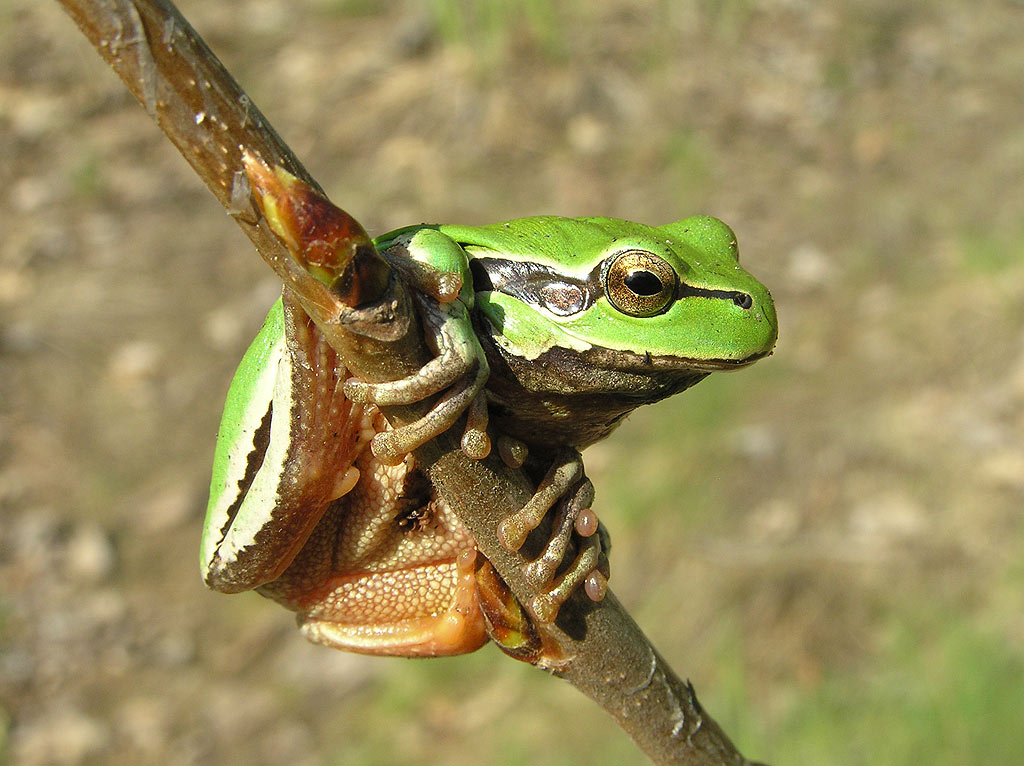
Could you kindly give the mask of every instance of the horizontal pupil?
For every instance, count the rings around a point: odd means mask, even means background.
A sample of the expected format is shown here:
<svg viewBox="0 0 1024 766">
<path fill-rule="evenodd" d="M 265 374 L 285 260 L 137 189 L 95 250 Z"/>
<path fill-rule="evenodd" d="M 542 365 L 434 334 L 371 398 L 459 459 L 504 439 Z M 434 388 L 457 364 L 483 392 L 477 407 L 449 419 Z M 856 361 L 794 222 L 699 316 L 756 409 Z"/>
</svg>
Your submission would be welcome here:
<svg viewBox="0 0 1024 766">
<path fill-rule="evenodd" d="M 636 270 L 627 275 L 624 280 L 625 285 L 634 293 L 641 296 L 651 296 L 656 295 L 662 291 L 663 285 L 659 277 L 650 271 L 642 270 Z"/>
</svg>

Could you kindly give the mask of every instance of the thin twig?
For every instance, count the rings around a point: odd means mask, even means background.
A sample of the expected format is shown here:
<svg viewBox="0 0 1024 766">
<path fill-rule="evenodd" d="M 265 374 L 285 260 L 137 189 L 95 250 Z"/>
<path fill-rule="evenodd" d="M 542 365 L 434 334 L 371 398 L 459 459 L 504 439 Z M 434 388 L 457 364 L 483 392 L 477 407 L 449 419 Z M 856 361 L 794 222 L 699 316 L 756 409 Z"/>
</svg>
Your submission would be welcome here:
<svg viewBox="0 0 1024 766">
<path fill-rule="evenodd" d="M 155 0 L 59 0 L 81 29 L 253 242 L 264 259 L 299 296 L 314 319 L 326 321 L 331 301 L 321 285 L 296 264 L 251 209 L 241 161 L 243 148 L 315 186 L 315 182 L 215 56 L 170 2 Z M 748 763 L 700 706 L 691 685 L 680 680 L 610 592 L 599 605 L 577 596 L 564 605 L 551 636 L 568 661 L 553 671 L 603 706 L 654 762 L 711 766 Z M 442 494 L 472 531 L 481 550 L 524 604 L 536 595 L 523 576 L 524 557 L 501 547 L 495 533 L 499 521 L 525 504 L 532 491 L 524 476 L 493 458 L 477 462 L 464 457 L 455 439 L 444 434 L 415 453 Z M 373 380 L 395 379 L 420 366 L 427 353 L 414 328 L 398 343 L 357 335 L 343 352 L 350 367 L 360 376 Z M 365 321 L 409 320 L 402 284 L 394 284 L 389 312 L 367 316 Z M 417 417 L 416 407 L 388 413 L 405 422 Z"/>
</svg>

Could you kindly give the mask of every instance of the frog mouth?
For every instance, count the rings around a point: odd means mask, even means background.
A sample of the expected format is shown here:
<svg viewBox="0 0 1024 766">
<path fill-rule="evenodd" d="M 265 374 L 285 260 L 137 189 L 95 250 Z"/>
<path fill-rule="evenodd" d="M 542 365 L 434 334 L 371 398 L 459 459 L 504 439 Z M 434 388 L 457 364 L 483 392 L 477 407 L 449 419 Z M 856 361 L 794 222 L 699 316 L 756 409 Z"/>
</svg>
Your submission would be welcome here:
<svg viewBox="0 0 1024 766">
<path fill-rule="evenodd" d="M 581 354 L 587 362 L 603 368 L 630 372 L 667 373 L 707 373 L 740 369 L 770 355 L 772 350 L 758 352 L 740 359 L 713 358 L 709 359 L 653 354 L 649 352 L 638 352 L 623 350 L 593 348 Z"/>
</svg>

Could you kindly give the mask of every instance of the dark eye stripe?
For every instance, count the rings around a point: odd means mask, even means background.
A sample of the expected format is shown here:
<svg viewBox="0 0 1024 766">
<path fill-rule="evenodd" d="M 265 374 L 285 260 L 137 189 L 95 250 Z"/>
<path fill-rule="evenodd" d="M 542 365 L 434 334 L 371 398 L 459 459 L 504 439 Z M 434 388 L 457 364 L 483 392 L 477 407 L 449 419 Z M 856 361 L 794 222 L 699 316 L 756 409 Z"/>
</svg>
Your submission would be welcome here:
<svg viewBox="0 0 1024 766">
<path fill-rule="evenodd" d="M 474 289 L 478 291 L 492 290 L 512 296 L 530 305 L 542 307 L 558 316 L 569 316 L 586 311 L 594 303 L 595 295 L 591 287 L 592 279 L 582 280 L 573 278 L 544 265 L 526 261 L 516 261 L 489 257 L 473 258 L 470 263 L 474 279 Z"/>
<path fill-rule="evenodd" d="M 596 265 L 587 278 L 583 280 L 568 276 L 548 266 L 536 262 L 512 260 L 494 257 L 478 257 L 470 259 L 475 291 L 494 291 L 509 295 L 529 305 L 543 308 L 558 316 L 569 316 L 587 311 L 604 292 L 602 274 L 607 263 L 619 254 L 615 254 Z M 738 291 L 722 290 L 693 287 L 680 281 L 677 285 L 673 300 L 694 297 L 730 300 L 742 309 L 749 309 L 752 305 L 751 295 Z M 629 288 L 640 295 L 656 295 L 661 289 L 660 278 L 647 270 L 638 270 L 627 277 Z"/>
<path fill-rule="evenodd" d="M 226 519 L 220 531 L 219 540 L 223 540 L 235 518 L 262 464 L 270 442 L 270 432 L 273 413 L 273 404 L 271 400 L 268 404 L 267 409 L 252 437 L 252 448 L 248 453 L 246 466 L 244 474 L 237 482 L 237 494 L 235 500 L 226 510 Z"/>
<path fill-rule="evenodd" d="M 721 290 L 700 288 L 692 287 L 684 284 L 680 284 L 677 293 L 677 299 L 689 297 L 705 297 L 709 298 L 729 300 L 741 308 L 746 309 L 751 309 L 753 302 L 752 298 L 749 294 L 739 291 Z"/>
</svg>

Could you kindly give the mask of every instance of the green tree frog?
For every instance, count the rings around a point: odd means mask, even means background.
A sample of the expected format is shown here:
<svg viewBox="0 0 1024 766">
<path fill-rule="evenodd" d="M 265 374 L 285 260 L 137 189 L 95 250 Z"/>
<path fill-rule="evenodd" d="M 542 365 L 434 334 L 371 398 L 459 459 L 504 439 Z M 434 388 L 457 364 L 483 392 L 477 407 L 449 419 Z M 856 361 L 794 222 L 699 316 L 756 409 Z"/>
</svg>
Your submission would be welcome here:
<svg viewBox="0 0 1024 766">
<path fill-rule="evenodd" d="M 550 515 L 551 536 L 526 571 L 544 595 L 528 606 L 529 622 L 555 620 L 559 605 L 580 585 L 597 601 L 603 593 L 602 537 L 591 509 L 593 489 L 584 474 L 578 451 L 609 434 L 632 409 L 686 389 L 714 371 L 740 368 L 771 353 L 778 333 L 775 312 L 769 291 L 739 266 L 735 234 L 722 222 L 705 216 L 657 227 L 609 218 L 533 217 L 486 226 L 418 225 L 393 231 L 374 240 L 383 257 L 416 286 L 416 304 L 435 358 L 416 374 L 395 383 L 371 384 L 353 378 L 287 289 L 245 355 L 231 384 L 218 437 L 200 560 L 206 583 L 225 593 L 256 589 L 298 613 L 301 630 L 313 641 L 353 651 L 404 656 L 438 656 L 473 651 L 491 636 L 513 656 L 515 640 L 494 629 L 509 606 L 482 572 L 473 538 L 418 469 L 412 451 L 468 414 L 462 448 L 474 458 L 490 451 L 489 429 L 505 462 L 523 466 L 539 485 L 533 500 L 501 525 L 498 539 L 514 550 Z M 376 407 L 433 398 L 436 404 L 423 420 L 393 430 Z M 272 227 L 286 240 L 290 223 L 270 206 L 263 209 Z"/>
</svg>

